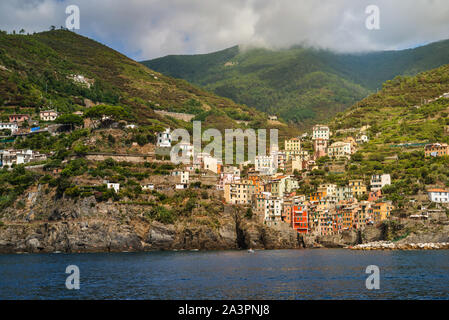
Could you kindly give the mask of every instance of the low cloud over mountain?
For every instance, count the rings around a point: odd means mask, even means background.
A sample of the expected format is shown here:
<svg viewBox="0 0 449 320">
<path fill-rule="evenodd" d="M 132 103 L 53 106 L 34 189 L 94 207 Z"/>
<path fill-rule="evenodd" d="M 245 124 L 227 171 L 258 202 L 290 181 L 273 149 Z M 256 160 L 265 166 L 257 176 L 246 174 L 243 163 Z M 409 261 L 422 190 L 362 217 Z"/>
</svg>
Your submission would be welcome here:
<svg viewBox="0 0 449 320">
<path fill-rule="evenodd" d="M 301 44 L 333 49 L 340 52 L 394 49 L 410 47 L 442 39 L 448 38 L 449 22 L 449 7 L 446 0 L 368 0 L 323 0 L 319 1 L 305 0 L 188 0 L 98 0 L 94 1 L 88 0 L 1 0 L 0 5 L 0 29 L 11 31 L 24 28 L 27 32 L 46 30 L 50 25 L 63 26 L 67 17 L 64 9 L 69 5 L 78 5 L 81 13 L 81 29 L 77 32 L 105 43 L 135 59 L 152 58 L 169 54 L 194 53 L 210 52 L 238 44 L 278 48 Z M 369 30 L 364 26 L 368 15 L 364 12 L 368 5 L 377 5 L 380 10 L 380 30 Z"/>
</svg>

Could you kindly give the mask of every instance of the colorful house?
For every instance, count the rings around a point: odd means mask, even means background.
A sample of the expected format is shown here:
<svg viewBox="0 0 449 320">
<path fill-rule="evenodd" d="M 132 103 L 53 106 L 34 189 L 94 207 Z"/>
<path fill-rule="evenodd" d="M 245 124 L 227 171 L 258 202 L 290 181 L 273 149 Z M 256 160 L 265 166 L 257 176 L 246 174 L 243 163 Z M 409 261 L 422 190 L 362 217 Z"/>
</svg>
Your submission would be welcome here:
<svg viewBox="0 0 449 320">
<path fill-rule="evenodd" d="M 350 180 L 349 182 L 349 186 L 351 189 L 353 196 L 356 197 L 363 195 L 367 193 L 367 188 L 363 180 Z"/>
<path fill-rule="evenodd" d="M 434 157 L 449 156 L 449 146 L 448 144 L 444 144 L 437 143 L 433 144 L 429 144 L 425 146 L 425 156 L 428 157 Z"/>
<path fill-rule="evenodd" d="M 30 120 L 30 116 L 25 114 L 12 114 L 14 115 L 9 115 L 9 122 L 22 122 Z"/>
<path fill-rule="evenodd" d="M 308 212 L 306 207 L 301 205 L 294 205 L 292 206 L 291 217 L 291 224 L 294 230 L 295 229 L 298 233 L 303 234 L 307 234 L 309 230 L 308 216 Z"/>
<path fill-rule="evenodd" d="M 395 207 L 390 203 L 384 202 L 380 202 L 382 203 L 375 203 L 372 207 L 372 215 L 374 222 L 380 222 L 385 220 L 390 216 L 392 211 Z"/>
</svg>

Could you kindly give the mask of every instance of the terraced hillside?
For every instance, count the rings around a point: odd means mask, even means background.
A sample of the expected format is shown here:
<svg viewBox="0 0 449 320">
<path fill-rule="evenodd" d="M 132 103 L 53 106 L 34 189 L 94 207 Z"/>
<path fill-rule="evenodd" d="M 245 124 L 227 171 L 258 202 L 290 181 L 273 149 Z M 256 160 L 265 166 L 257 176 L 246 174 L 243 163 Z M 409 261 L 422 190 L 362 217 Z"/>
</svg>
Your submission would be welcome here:
<svg viewBox="0 0 449 320">
<path fill-rule="evenodd" d="M 31 35 L 16 35 L 0 33 L 0 110 L 5 114 L 22 109 L 56 108 L 61 112 L 71 112 L 84 109 L 92 104 L 102 103 L 123 106 L 131 115 L 130 120 L 143 125 L 154 125 L 191 128 L 191 124 L 157 114 L 153 110 L 164 110 L 192 114 L 203 120 L 203 125 L 215 127 L 219 129 L 239 127 L 246 127 L 241 121 L 247 121 L 249 127 L 279 127 L 284 134 L 290 130 L 286 125 L 274 125 L 267 122 L 267 116 L 261 112 L 207 92 L 189 84 L 185 81 L 171 78 L 149 69 L 119 53 L 95 41 L 66 30 L 55 30 Z"/>
<path fill-rule="evenodd" d="M 185 79 L 206 89 L 266 112 L 276 114 L 285 120 L 301 125 L 331 119 L 334 115 L 381 88 L 383 83 L 399 75 L 412 75 L 449 63 L 449 42 L 447 40 L 408 50 L 377 52 L 362 54 L 339 54 L 329 51 L 298 47 L 275 51 L 263 49 L 240 50 L 237 46 L 221 51 L 203 55 L 181 56 L 169 56 L 142 62 L 153 69 L 174 77 Z"/>
</svg>

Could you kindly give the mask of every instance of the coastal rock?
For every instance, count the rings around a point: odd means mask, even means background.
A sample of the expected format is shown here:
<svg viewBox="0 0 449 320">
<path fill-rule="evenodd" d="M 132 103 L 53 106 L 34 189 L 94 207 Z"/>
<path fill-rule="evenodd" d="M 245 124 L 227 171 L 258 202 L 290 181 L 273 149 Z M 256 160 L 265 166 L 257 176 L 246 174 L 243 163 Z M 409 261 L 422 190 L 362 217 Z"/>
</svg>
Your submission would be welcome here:
<svg viewBox="0 0 449 320">
<path fill-rule="evenodd" d="M 170 249 L 173 245 L 175 238 L 175 233 L 174 226 L 166 226 L 160 223 L 156 222 L 150 227 L 147 238 L 145 243 L 149 244 L 149 248 L 162 249 Z"/>
<path fill-rule="evenodd" d="M 349 248 L 355 250 L 434 250 L 449 249 L 449 242 L 433 243 L 395 243 L 388 241 L 379 241 L 359 245 Z"/>
<path fill-rule="evenodd" d="M 427 221 L 398 220 L 385 226 L 369 226 L 361 232 L 350 230 L 333 236 L 301 235 L 286 224 L 267 225 L 256 216 L 250 218 L 246 217 L 246 210 L 232 207 L 224 210 L 220 215 L 219 221 L 210 220 L 207 216 L 193 216 L 186 219 L 181 219 L 174 224 L 164 224 L 150 220 L 143 214 L 149 207 L 108 202 L 96 202 L 95 197 L 75 200 L 68 198 L 55 198 L 54 195 L 43 192 L 44 188 L 37 188 L 24 196 L 27 200 L 24 208 L 6 208 L 2 213 L 2 224 L 0 228 L 0 253 L 33 252 L 102 252 L 164 250 L 189 250 L 194 249 L 207 250 L 246 249 L 284 249 L 328 247 L 339 248 L 350 246 L 355 246 L 361 242 L 371 242 L 379 240 L 395 240 L 396 245 L 393 249 L 408 249 L 421 248 L 418 243 L 449 243 L 449 225 L 443 224 L 444 217 Z M 421 249 L 433 249 L 433 245 L 425 245 Z M 377 246 L 365 246 L 365 250 L 375 249 Z M 390 249 L 390 244 L 383 244 L 381 248 Z"/>
<path fill-rule="evenodd" d="M 32 238 L 28 240 L 27 239 L 26 243 L 28 250 L 28 251 L 33 253 L 38 252 L 42 249 L 41 245 L 38 239 L 36 238 Z"/>
<path fill-rule="evenodd" d="M 358 243 L 360 237 L 357 231 L 353 230 L 346 230 L 341 233 L 332 235 L 316 236 L 314 241 L 318 244 L 325 247 L 330 248 L 341 248 L 345 247 L 349 245 L 354 245 Z M 310 243 L 310 239 L 306 242 Z M 314 244 L 313 247 L 317 247 Z"/>
</svg>

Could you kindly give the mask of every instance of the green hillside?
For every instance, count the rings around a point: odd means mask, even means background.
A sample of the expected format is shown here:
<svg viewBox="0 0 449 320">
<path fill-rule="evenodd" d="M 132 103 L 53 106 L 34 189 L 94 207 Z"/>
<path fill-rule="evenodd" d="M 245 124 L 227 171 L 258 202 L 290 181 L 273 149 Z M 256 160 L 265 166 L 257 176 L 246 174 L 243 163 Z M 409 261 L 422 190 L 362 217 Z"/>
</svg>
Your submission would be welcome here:
<svg viewBox="0 0 449 320">
<path fill-rule="evenodd" d="M 446 125 L 449 125 L 448 119 L 449 111 L 449 98 L 438 98 L 449 91 L 449 64 L 444 66 L 412 76 L 399 76 L 385 83 L 382 90 L 360 101 L 344 112 L 338 114 L 331 122 L 331 126 L 334 130 L 354 128 L 370 125 L 369 134 L 375 138 L 370 142 L 388 145 L 393 144 L 429 142 L 449 142 L 449 137 L 444 130 Z"/>
<path fill-rule="evenodd" d="M 412 75 L 449 63 L 449 41 L 443 41 L 410 50 L 377 52 L 362 54 L 338 54 L 325 50 L 308 49 L 299 47 L 276 51 L 261 49 L 240 50 L 236 47 L 209 54 L 186 56 L 170 56 L 142 62 L 145 66 L 174 77 L 185 79 L 217 94 L 266 112 L 281 116 L 284 120 L 302 124 L 307 124 L 328 119 L 380 88 L 385 81 L 393 79 L 396 75 Z"/>
<path fill-rule="evenodd" d="M 266 128 L 277 127 L 281 129 L 280 136 L 284 135 L 289 131 L 288 126 L 268 124 L 266 115 L 252 108 L 237 104 L 226 98 L 222 98 L 191 85 L 185 81 L 172 78 L 153 71 L 117 52 L 97 42 L 69 31 L 55 30 L 31 35 L 14 35 L 0 32 L 0 109 L 3 119 L 8 113 L 17 112 L 27 113 L 27 109 L 34 111 L 44 108 L 54 108 L 63 113 L 85 110 L 91 103 L 123 106 L 129 115 L 128 120 L 143 125 L 153 125 L 191 128 L 190 123 L 159 115 L 153 110 L 164 110 L 192 114 L 203 120 L 205 126 L 213 126 L 220 129 L 246 126 L 240 121 L 247 121 L 249 127 Z M 74 82 L 73 76 L 84 76 L 87 83 Z"/>
<path fill-rule="evenodd" d="M 370 176 L 375 173 L 390 173 L 394 184 L 382 191 L 401 208 L 407 207 L 408 199 L 425 194 L 426 190 L 435 187 L 449 187 L 449 157 L 431 158 L 424 158 L 424 146 L 428 143 L 449 143 L 449 93 L 446 98 L 440 96 L 449 92 L 449 64 L 441 67 L 412 76 L 405 77 L 399 76 L 385 83 L 382 90 L 360 101 L 344 112 L 337 115 L 329 124 L 334 133 L 332 141 L 340 141 L 349 136 L 355 135 L 343 129 L 355 129 L 369 126 L 366 132 L 370 139 L 369 143 L 357 145 L 358 151 L 346 165 L 346 173 L 340 177 L 332 176 L 333 179 L 361 178 L 368 182 Z"/>
</svg>

